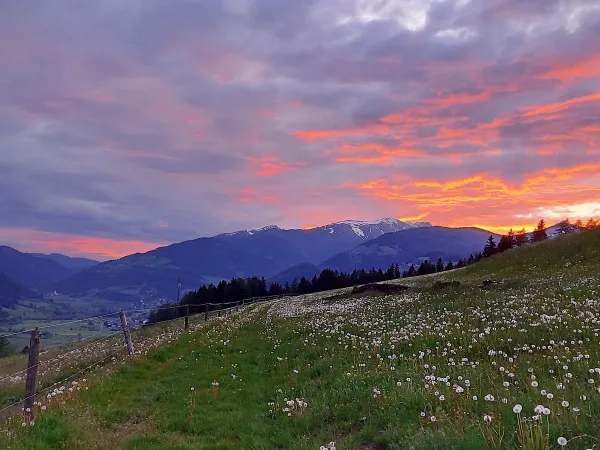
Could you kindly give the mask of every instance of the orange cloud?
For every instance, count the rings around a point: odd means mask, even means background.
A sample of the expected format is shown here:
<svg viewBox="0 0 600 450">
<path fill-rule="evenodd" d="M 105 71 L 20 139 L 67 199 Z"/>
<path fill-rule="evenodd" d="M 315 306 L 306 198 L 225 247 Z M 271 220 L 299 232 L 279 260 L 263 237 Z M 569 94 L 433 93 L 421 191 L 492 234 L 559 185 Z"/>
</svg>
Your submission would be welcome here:
<svg viewBox="0 0 600 450">
<path fill-rule="evenodd" d="M 239 202 L 242 203 L 271 203 L 276 201 L 276 197 L 269 195 L 262 195 L 258 193 L 254 187 L 248 187 L 239 190 L 235 193 Z"/>
<path fill-rule="evenodd" d="M 510 183 L 499 177 L 485 173 L 481 173 L 466 177 L 444 181 L 432 180 L 414 180 L 380 179 L 359 183 L 349 183 L 345 186 L 354 189 L 373 199 L 388 202 L 397 202 L 400 208 L 415 211 L 414 217 L 427 216 L 428 220 L 453 226 L 471 226 L 484 223 L 481 227 L 493 230 L 505 230 L 512 227 L 529 226 L 531 221 L 525 223 L 523 211 L 554 207 L 561 205 L 589 204 L 600 197 L 600 163 L 588 163 L 563 168 L 553 167 L 527 174 L 521 183 Z M 522 218 L 516 217 L 521 213 Z"/>
<path fill-rule="evenodd" d="M 306 167 L 307 163 L 300 162 L 298 163 L 290 163 L 279 161 L 274 157 L 268 156 L 262 157 L 248 157 L 246 158 L 254 167 L 253 173 L 260 176 L 271 176 L 299 168 Z"/>
<path fill-rule="evenodd" d="M 585 96 L 577 97 L 565 101 L 541 105 L 534 105 L 524 108 L 523 113 L 524 117 L 550 114 L 566 110 L 572 106 L 588 102 L 600 101 L 600 90 L 591 94 Z"/>
<path fill-rule="evenodd" d="M 357 145 L 344 144 L 329 152 L 342 155 L 336 156 L 335 161 L 343 163 L 353 163 L 358 164 L 363 163 L 367 164 L 374 163 L 380 163 L 384 164 L 392 161 L 397 158 L 408 157 L 418 157 L 427 155 L 422 150 L 406 148 L 390 148 L 377 143 L 369 143 Z"/>
<path fill-rule="evenodd" d="M 387 133 L 391 130 L 386 125 L 380 124 L 372 124 L 359 128 L 344 129 L 322 130 L 297 130 L 292 134 L 299 139 L 311 142 L 317 140 L 324 140 L 355 136 L 369 136 L 373 134 L 382 134 Z"/>
<path fill-rule="evenodd" d="M 402 217 L 398 220 L 405 221 L 413 222 L 417 221 L 421 221 L 427 217 L 428 215 L 428 213 L 424 213 L 414 216 L 408 216 Z"/>
<path fill-rule="evenodd" d="M 535 78 L 560 80 L 562 82 L 568 82 L 580 78 L 593 78 L 600 77 L 600 55 L 594 55 L 586 59 L 579 61 L 561 61 L 550 67 L 547 71 L 537 75 L 535 75 Z"/>
<path fill-rule="evenodd" d="M 84 256 L 101 260 L 120 258 L 135 253 L 142 253 L 152 250 L 166 243 L 155 243 L 132 240 L 125 240 L 71 235 L 28 229 L 5 228 L 0 230 L 0 240 L 13 242 L 20 251 L 47 253 L 61 253 L 72 256 Z"/>
</svg>

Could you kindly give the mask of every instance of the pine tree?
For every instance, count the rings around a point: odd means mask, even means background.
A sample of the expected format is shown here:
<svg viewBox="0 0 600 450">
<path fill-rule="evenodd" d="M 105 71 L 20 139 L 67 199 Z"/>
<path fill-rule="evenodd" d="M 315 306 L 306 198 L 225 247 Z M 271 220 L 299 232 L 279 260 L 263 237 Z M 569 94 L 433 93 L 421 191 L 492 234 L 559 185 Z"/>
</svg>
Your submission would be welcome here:
<svg viewBox="0 0 600 450">
<path fill-rule="evenodd" d="M 304 276 L 302 276 L 299 283 L 298 282 L 297 293 L 300 294 L 306 294 L 312 292 L 312 287 L 311 282 L 307 280 Z"/>
<path fill-rule="evenodd" d="M 385 273 L 386 280 L 390 280 L 394 279 L 394 273 L 395 269 L 394 268 L 394 264 L 391 264 L 388 268 Z"/>
<path fill-rule="evenodd" d="M 11 344 L 9 340 L 4 337 L 0 337 L 0 358 L 7 356 L 13 353 L 14 353 L 15 349 L 13 345 Z"/>
<path fill-rule="evenodd" d="M 565 220 L 561 221 L 558 225 L 558 234 L 562 235 L 569 234 L 572 232 L 572 228 L 568 217 Z"/>
<path fill-rule="evenodd" d="M 598 228 L 600 225 L 600 223 L 592 218 L 590 218 L 586 224 L 585 227 L 587 230 L 592 230 Z"/>
<path fill-rule="evenodd" d="M 451 270 L 455 269 L 454 268 L 454 266 L 452 262 L 453 261 L 448 261 L 448 262 L 445 267 L 445 269 L 446 271 Z"/>
<path fill-rule="evenodd" d="M 497 248 L 498 252 L 504 252 L 504 251 L 512 249 L 516 244 L 515 235 L 514 231 L 511 229 L 507 234 L 507 235 L 502 236 L 498 244 Z"/>
<path fill-rule="evenodd" d="M 515 244 L 518 248 L 519 247 L 527 243 L 528 239 L 527 237 L 527 233 L 525 229 L 522 229 L 516 233 L 515 236 Z"/>
<path fill-rule="evenodd" d="M 490 235 L 484 248 L 483 255 L 484 257 L 488 257 L 493 255 L 498 252 L 496 251 L 498 250 L 495 242 L 494 239 L 493 235 Z"/>
<path fill-rule="evenodd" d="M 548 239 L 547 230 L 546 225 L 544 219 L 541 219 L 536 228 L 533 232 L 531 237 L 531 241 L 534 242 L 540 242 Z"/>
<path fill-rule="evenodd" d="M 510 245 L 510 248 L 514 248 L 517 245 L 516 240 L 516 234 L 512 228 L 511 228 L 507 234 L 506 236 Z"/>
<path fill-rule="evenodd" d="M 444 271 L 444 263 L 442 258 L 441 257 L 437 260 L 436 265 L 435 269 L 437 271 L 435 272 L 440 272 Z"/>
</svg>

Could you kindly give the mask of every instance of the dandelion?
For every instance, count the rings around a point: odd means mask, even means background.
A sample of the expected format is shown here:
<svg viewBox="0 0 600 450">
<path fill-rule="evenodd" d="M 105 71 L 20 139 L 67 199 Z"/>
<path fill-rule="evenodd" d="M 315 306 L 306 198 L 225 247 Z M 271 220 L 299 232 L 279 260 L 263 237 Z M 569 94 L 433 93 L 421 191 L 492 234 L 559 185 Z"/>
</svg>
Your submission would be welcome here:
<svg viewBox="0 0 600 450">
<path fill-rule="evenodd" d="M 489 415 L 484 415 L 483 420 L 485 421 L 483 422 L 491 423 L 492 421 L 492 417 Z"/>
<path fill-rule="evenodd" d="M 567 439 L 562 436 L 557 439 L 558 444 L 563 447 L 567 445 Z"/>
<path fill-rule="evenodd" d="M 431 416 L 430 419 L 431 422 L 435 422 L 437 420 L 435 416 Z"/>
<path fill-rule="evenodd" d="M 516 414 L 520 414 L 522 410 L 522 405 L 518 404 L 516 404 L 513 408 L 513 412 Z"/>
</svg>

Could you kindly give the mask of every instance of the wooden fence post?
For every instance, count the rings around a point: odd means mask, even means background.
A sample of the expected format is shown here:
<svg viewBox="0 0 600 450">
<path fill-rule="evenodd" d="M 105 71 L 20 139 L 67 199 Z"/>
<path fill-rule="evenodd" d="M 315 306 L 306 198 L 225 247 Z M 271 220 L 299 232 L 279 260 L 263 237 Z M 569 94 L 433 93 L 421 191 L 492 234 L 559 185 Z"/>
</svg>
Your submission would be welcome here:
<svg viewBox="0 0 600 450">
<path fill-rule="evenodd" d="M 223 302 L 221 302 L 219 306 L 218 315 L 218 317 L 221 317 L 221 311 L 223 308 Z"/>
<path fill-rule="evenodd" d="M 208 320 L 208 315 L 209 305 L 207 302 L 205 305 L 204 319 L 206 323 Z"/>
<path fill-rule="evenodd" d="M 186 304 L 185 307 L 184 327 L 185 330 L 189 329 L 189 304 Z"/>
<path fill-rule="evenodd" d="M 126 316 L 124 311 L 120 311 L 120 314 L 121 326 L 128 349 L 128 351 L 130 358 L 134 358 L 134 349 L 132 340 L 131 335 L 128 329 L 127 324 Z"/>
<path fill-rule="evenodd" d="M 35 417 L 34 403 L 37 386 L 37 380 L 39 361 L 39 356 L 41 341 L 39 329 L 37 327 L 31 331 L 29 350 L 28 365 L 26 376 L 26 388 L 24 406 L 25 417 L 27 418 L 29 422 L 33 421 Z"/>
</svg>

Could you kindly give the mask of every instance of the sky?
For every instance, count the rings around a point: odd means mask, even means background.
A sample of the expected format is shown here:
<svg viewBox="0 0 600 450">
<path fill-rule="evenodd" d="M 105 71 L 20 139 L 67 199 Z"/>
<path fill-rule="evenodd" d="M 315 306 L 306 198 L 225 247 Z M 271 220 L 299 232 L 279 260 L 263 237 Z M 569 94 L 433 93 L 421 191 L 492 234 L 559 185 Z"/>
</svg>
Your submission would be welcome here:
<svg viewBox="0 0 600 450">
<path fill-rule="evenodd" d="M 196 0 L 155 1 L 151 0 L 36 0 L 0 2 L 0 243 L 26 251 L 41 251 L 108 259 L 183 240 L 275 224 L 283 228 L 307 228 L 346 219 L 396 218 L 450 226 L 478 226 L 494 231 L 533 226 L 542 217 L 548 221 L 600 215 L 600 3 L 596 0 Z"/>
</svg>

